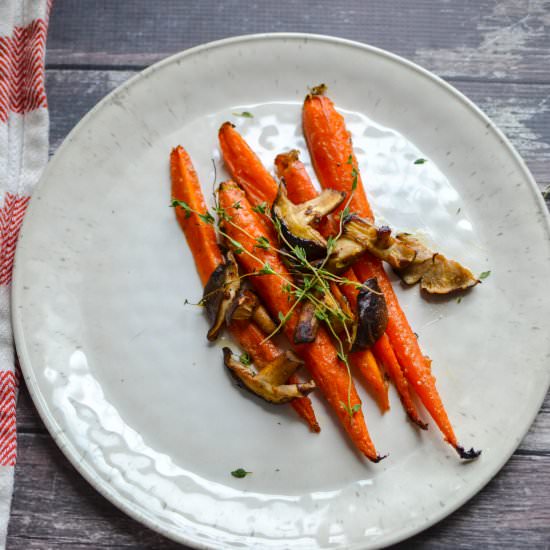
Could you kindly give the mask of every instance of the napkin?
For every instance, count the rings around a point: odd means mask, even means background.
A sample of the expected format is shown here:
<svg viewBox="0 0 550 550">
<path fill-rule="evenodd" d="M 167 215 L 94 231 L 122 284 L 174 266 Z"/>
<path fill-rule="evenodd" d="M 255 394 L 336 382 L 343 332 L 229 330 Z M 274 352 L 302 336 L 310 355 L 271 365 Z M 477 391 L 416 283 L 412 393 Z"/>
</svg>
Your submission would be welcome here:
<svg viewBox="0 0 550 550">
<path fill-rule="evenodd" d="M 10 312 L 10 290 L 15 249 L 18 235 L 30 195 L 48 160 L 48 133 L 49 123 L 45 90 L 44 57 L 50 2 L 43 0 L 0 0 L 0 547 L 4 549 L 10 510 L 16 455 L 16 396 L 19 376 L 17 372 Z"/>
</svg>

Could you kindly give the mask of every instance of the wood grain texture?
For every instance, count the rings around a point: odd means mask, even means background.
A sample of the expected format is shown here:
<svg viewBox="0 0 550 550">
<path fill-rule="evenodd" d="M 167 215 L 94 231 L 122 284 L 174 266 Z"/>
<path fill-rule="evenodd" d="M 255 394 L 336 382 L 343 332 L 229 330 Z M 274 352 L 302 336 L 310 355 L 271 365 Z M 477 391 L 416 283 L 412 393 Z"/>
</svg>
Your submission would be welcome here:
<svg viewBox="0 0 550 550">
<path fill-rule="evenodd" d="M 168 0 L 121 2 L 101 1 L 57 0 L 48 38 L 47 63 L 55 65 L 112 65 L 142 67 L 188 47 L 231 36 L 264 32 L 308 32 L 333 35 L 365 42 L 407 57 L 446 77 L 493 79 L 550 81 L 550 10 L 548 0 L 463 0 L 459 1 L 409 0 L 349 0 L 345 2 L 325 2 L 321 0 L 283 1 L 260 0 L 254 2 L 206 0 Z"/>
<path fill-rule="evenodd" d="M 287 31 L 329 34 L 362 41 L 400 54 L 443 76 L 482 108 L 512 141 L 529 166 L 542 190 L 548 189 L 547 203 L 550 208 L 550 0 L 393 0 L 350 0 L 343 2 L 259 0 L 251 3 L 237 0 L 169 0 L 118 2 L 111 0 L 55 0 L 47 49 L 47 88 L 51 120 L 51 152 L 55 151 L 68 132 L 96 102 L 140 69 L 161 58 L 194 45 L 229 36 L 261 32 Z M 85 482 L 60 452 L 42 424 L 24 387 L 18 402 L 18 460 L 7 548 L 12 550 L 171 549 L 182 548 L 126 517 Z M 550 548 L 550 393 L 532 427 L 508 465 L 472 501 L 433 528 L 394 548 L 404 549 Z"/>
</svg>

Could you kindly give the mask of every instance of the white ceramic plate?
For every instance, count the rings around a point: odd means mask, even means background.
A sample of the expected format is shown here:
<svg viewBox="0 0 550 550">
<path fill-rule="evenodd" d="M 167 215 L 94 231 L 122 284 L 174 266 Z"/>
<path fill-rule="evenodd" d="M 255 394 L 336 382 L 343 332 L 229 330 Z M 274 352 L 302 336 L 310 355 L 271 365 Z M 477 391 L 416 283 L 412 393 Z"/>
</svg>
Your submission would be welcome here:
<svg viewBox="0 0 550 550">
<path fill-rule="evenodd" d="M 541 286 L 549 277 L 550 240 L 546 210 L 530 174 L 505 138 L 480 111 L 450 86 L 415 65 L 380 50 L 338 39 L 300 35 L 263 35 L 227 40 L 189 50 L 151 67 L 108 96 L 74 129 L 49 165 L 32 200 L 19 241 L 13 291 L 15 337 L 25 379 L 44 422 L 69 459 L 99 491 L 134 518 L 176 540 L 201 548 L 373 548 L 401 540 L 445 517 L 479 490 L 507 460 L 530 426 L 549 384 L 550 295 Z M 355 453 L 320 398 L 313 398 L 323 431 L 312 436 L 289 408 L 265 407 L 235 387 L 222 366 L 220 347 L 205 344 L 206 321 L 200 311 L 184 304 L 184 298 L 195 299 L 202 293 L 190 254 L 169 206 L 168 153 L 179 142 L 189 149 L 206 190 L 214 177 L 210 158 L 218 159 L 216 129 L 226 118 L 235 121 L 269 166 L 279 151 L 304 145 L 300 128 L 300 104 L 308 87 L 323 81 L 350 123 L 364 181 L 378 216 L 397 228 L 423 230 L 444 252 L 465 262 L 476 272 L 491 271 L 490 277 L 461 300 L 425 301 L 415 289 L 397 291 L 425 352 L 431 355 L 439 387 L 461 442 L 484 451 L 476 463 L 462 464 L 432 424 L 428 433 L 417 433 L 408 422 L 392 389 L 392 410 L 382 418 L 370 398 L 364 395 L 367 422 L 379 450 L 391 455 L 378 465 L 369 464 Z M 254 473 L 244 479 L 234 479 L 229 473 L 240 466 Z M 253 119 L 237 118 L 231 113 L 252 111 Z M 418 156 L 430 159 L 423 166 L 412 163 Z"/>
</svg>

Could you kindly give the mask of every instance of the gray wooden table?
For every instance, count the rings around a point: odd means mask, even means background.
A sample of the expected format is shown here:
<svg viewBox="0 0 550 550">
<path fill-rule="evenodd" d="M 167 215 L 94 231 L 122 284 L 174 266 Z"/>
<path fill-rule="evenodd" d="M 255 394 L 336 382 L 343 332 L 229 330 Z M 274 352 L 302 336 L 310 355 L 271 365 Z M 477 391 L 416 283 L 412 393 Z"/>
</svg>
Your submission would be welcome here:
<svg viewBox="0 0 550 550">
<path fill-rule="evenodd" d="M 264 1 L 212 0 L 192 1 L 170 0 L 99 1 L 55 0 L 51 19 L 47 55 L 47 88 L 51 122 L 50 145 L 52 154 L 72 127 L 99 99 L 146 66 L 170 54 L 198 44 L 233 35 L 271 31 L 297 31 L 331 34 L 365 42 L 405 56 L 442 76 L 480 106 L 508 136 L 523 156 L 543 191 L 550 187 L 550 1 L 536 0 L 390 0 L 333 2 L 276 0 Z M 39 418 L 24 388 L 18 402 L 18 456 L 8 549 L 60 549 L 181 548 L 121 514 L 80 477 L 57 448 Z M 550 400 L 548 396 L 532 428 L 508 464 L 485 489 L 455 514 L 397 548 L 550 548 Z M 540 281 L 540 291 L 547 291 L 548 281 Z"/>
</svg>

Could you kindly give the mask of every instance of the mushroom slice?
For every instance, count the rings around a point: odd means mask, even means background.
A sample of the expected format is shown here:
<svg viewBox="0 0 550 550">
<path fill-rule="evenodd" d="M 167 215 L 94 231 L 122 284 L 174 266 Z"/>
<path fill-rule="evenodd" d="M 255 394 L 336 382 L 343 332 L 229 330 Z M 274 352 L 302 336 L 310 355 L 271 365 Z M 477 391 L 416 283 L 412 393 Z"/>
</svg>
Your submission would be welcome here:
<svg viewBox="0 0 550 550">
<path fill-rule="evenodd" d="M 377 227 L 370 222 L 355 215 L 350 215 L 344 222 L 344 226 L 343 237 L 353 241 L 360 245 L 374 256 L 388 263 L 393 267 L 397 269 L 403 268 L 411 264 L 415 258 L 416 254 L 415 250 L 392 236 L 392 230 L 387 226 Z"/>
<path fill-rule="evenodd" d="M 311 343 L 315 341 L 319 326 L 319 320 L 316 315 L 316 305 L 308 300 L 302 306 L 298 320 L 294 331 L 294 335 L 293 339 L 295 344 Z"/>
<path fill-rule="evenodd" d="M 388 317 L 387 307 L 384 295 L 379 286 L 377 279 L 373 277 L 364 282 L 357 296 L 357 330 L 356 335 L 352 349 L 353 351 L 370 348 L 384 333 L 387 327 Z"/>
<path fill-rule="evenodd" d="M 228 325 L 233 320 L 246 320 L 251 318 L 259 304 L 259 298 L 251 290 L 240 290 L 238 294 L 226 312 L 225 320 Z"/>
<path fill-rule="evenodd" d="M 365 252 L 365 247 L 362 245 L 344 236 L 343 236 L 335 241 L 333 251 L 330 256 L 325 265 L 326 269 L 336 274 L 344 272 L 362 256 Z"/>
<path fill-rule="evenodd" d="M 279 404 L 286 403 L 296 398 L 304 397 L 315 388 L 315 383 L 311 381 L 306 383 L 290 384 L 283 383 L 303 364 L 292 352 L 285 352 L 274 361 L 256 373 L 249 367 L 242 364 L 235 356 L 229 348 L 223 347 L 224 363 L 234 376 L 249 390 L 270 403 Z"/>
<path fill-rule="evenodd" d="M 416 251 L 416 256 L 413 262 L 408 266 L 400 269 L 396 269 L 396 272 L 406 284 L 412 285 L 420 281 L 425 273 L 429 270 L 435 253 L 426 247 L 419 239 L 408 233 L 400 233 L 395 237 L 398 241 L 412 248 Z"/>
<path fill-rule="evenodd" d="M 450 260 L 443 255 L 432 251 L 418 239 L 409 234 L 404 233 L 396 236 L 398 240 L 415 250 L 417 254 L 415 260 L 408 266 L 402 269 L 396 269 L 397 273 L 406 284 L 414 284 L 419 282 L 422 289 L 431 294 L 447 294 L 454 291 L 469 289 L 480 282 L 470 270 L 454 260 Z"/>
<path fill-rule="evenodd" d="M 217 267 L 211 275 L 204 289 L 203 300 L 208 316 L 211 322 L 211 326 L 207 334 L 208 341 L 212 341 L 216 339 L 224 325 L 226 314 L 237 296 L 241 284 L 238 272 L 238 268 L 233 255 L 231 253 L 227 253 L 225 262 Z"/>
<path fill-rule="evenodd" d="M 471 271 L 454 260 L 450 260 L 438 253 L 434 255 L 432 264 L 430 268 L 423 276 L 420 285 L 422 289 L 431 294 L 447 294 L 454 291 L 461 290 L 465 290 L 474 286 L 479 283 L 479 279 L 474 276 Z"/>
<path fill-rule="evenodd" d="M 249 290 L 241 290 L 226 311 L 225 320 L 228 326 L 232 320 L 243 320 L 252 319 L 265 334 L 270 334 L 276 330 L 276 325 L 273 321 L 255 293 Z"/>
<path fill-rule="evenodd" d="M 282 236 L 291 246 L 301 246 L 310 260 L 321 258 L 326 254 L 327 242 L 317 230 L 313 228 L 312 224 L 318 223 L 322 218 L 330 213 L 339 206 L 345 197 L 345 193 L 330 189 L 326 189 L 313 199 L 300 204 L 294 204 L 288 198 L 285 186 L 281 184 L 272 207 L 272 217 L 275 223 L 280 225 Z"/>
</svg>

